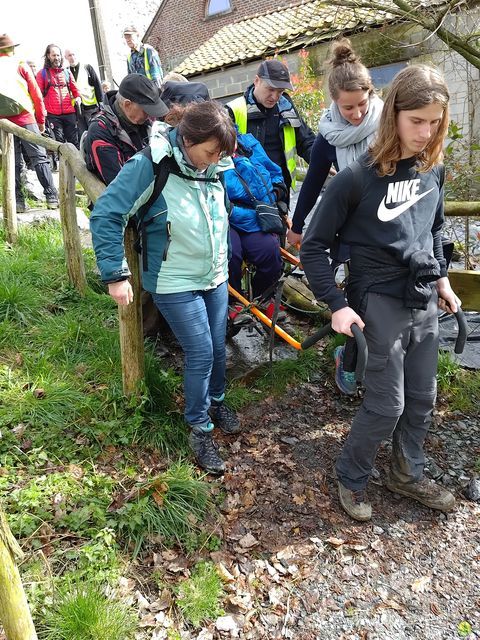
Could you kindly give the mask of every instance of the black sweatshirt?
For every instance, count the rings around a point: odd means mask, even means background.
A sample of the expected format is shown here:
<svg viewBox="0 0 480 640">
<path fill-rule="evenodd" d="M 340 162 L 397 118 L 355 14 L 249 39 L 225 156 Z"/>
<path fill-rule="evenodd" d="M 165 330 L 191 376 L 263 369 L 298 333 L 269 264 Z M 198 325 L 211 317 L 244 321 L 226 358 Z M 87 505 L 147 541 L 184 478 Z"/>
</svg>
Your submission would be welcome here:
<svg viewBox="0 0 480 640">
<path fill-rule="evenodd" d="M 334 275 L 329 263 L 327 250 L 340 241 L 350 246 L 351 254 L 350 272 L 354 281 L 362 275 L 355 271 L 363 252 L 372 256 L 372 248 L 377 254 L 381 272 L 382 253 L 386 251 L 385 268 L 391 267 L 392 260 L 402 267 L 409 267 L 411 256 L 418 251 L 425 251 L 439 260 L 441 276 L 447 275 L 441 240 L 441 233 L 444 217 L 442 174 L 438 166 L 426 173 L 417 172 L 414 158 L 399 161 L 394 176 L 378 177 L 375 167 L 365 166 L 370 157 L 365 153 L 359 160 L 362 166 L 359 176 L 355 177 L 349 166 L 332 179 L 315 211 L 302 244 L 300 257 L 311 288 L 317 299 L 325 301 L 334 312 L 348 305 L 343 292 L 336 287 Z M 379 282 L 372 290 L 401 298 L 407 282 L 403 281 Z M 359 201 L 354 203 L 353 182 L 361 187 Z"/>
</svg>

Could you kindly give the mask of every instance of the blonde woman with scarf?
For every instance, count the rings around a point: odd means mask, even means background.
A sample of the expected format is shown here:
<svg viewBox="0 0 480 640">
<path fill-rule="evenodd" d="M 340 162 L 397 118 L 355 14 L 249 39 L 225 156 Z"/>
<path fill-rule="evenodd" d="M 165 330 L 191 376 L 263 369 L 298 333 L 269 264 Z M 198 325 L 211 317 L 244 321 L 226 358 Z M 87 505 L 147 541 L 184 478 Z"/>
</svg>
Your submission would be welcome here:
<svg viewBox="0 0 480 640">
<path fill-rule="evenodd" d="M 292 245 L 300 245 L 305 220 L 315 204 L 332 167 L 339 171 L 345 168 L 366 151 L 374 139 L 382 111 L 383 102 L 375 93 L 372 81 L 369 73 L 354 51 L 348 39 L 341 39 L 333 44 L 328 85 L 332 103 L 320 120 L 319 133 L 312 148 L 309 168 L 299 196 L 292 221 L 292 226 L 287 233 L 287 240 Z M 335 380 L 340 391 L 347 395 L 356 395 L 355 373 L 343 371 L 344 347 L 337 347 L 335 351 L 336 373 Z M 348 258 L 346 247 L 342 247 L 342 255 L 337 255 L 337 262 L 342 262 Z"/>
</svg>

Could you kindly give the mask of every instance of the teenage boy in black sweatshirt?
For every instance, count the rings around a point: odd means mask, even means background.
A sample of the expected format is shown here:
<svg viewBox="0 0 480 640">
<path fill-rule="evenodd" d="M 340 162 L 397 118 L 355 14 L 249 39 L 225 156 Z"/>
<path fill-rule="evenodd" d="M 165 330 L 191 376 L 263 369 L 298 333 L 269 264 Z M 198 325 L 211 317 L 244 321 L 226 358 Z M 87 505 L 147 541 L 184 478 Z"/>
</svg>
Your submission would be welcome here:
<svg viewBox="0 0 480 640">
<path fill-rule="evenodd" d="M 442 251 L 441 230 L 443 223 L 443 183 L 442 148 L 448 125 L 448 90 L 438 71 L 420 65 L 406 68 L 395 77 L 386 99 L 376 140 L 355 168 L 347 167 L 332 180 L 315 213 L 302 244 L 301 258 L 309 283 L 317 298 L 328 303 L 332 311 L 332 328 L 351 337 L 351 325 L 355 322 L 364 332 L 369 352 L 365 380 L 366 393 L 336 465 L 340 502 L 347 513 L 356 520 L 365 521 L 371 519 L 371 506 L 367 501 L 365 491 L 381 441 L 393 436 L 392 462 L 386 485 L 392 491 L 412 498 L 434 509 L 450 511 L 456 500 L 449 491 L 424 477 L 424 441 L 429 426 L 436 397 L 436 375 L 438 351 L 437 306 L 454 313 L 460 303 L 450 286 Z M 336 287 L 326 251 L 340 241 L 350 246 L 350 272 L 346 295 Z"/>
</svg>

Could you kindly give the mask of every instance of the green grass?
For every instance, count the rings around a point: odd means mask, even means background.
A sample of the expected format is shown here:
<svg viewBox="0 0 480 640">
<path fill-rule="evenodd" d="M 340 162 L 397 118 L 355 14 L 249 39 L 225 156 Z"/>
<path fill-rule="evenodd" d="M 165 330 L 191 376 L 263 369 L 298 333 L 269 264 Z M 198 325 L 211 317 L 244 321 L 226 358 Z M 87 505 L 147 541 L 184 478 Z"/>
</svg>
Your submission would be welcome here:
<svg viewBox="0 0 480 640">
<path fill-rule="evenodd" d="M 31 543 L 32 547 L 40 546 L 42 539 L 33 537 L 40 527 L 50 524 L 58 532 L 67 532 L 87 537 L 106 527 L 108 514 L 107 509 L 111 499 L 114 482 L 110 477 L 76 466 L 60 471 L 45 473 L 32 466 L 28 466 L 25 475 L 19 477 L 16 473 L 0 477 L 0 488 L 4 494 L 4 505 L 8 514 L 9 524 L 14 535 L 21 539 L 33 536 Z M 33 451 L 28 459 L 37 463 L 44 458 L 41 451 Z"/>
<path fill-rule="evenodd" d="M 192 465 L 181 462 L 175 462 L 163 473 L 137 486 L 136 497 L 122 506 L 116 513 L 115 521 L 119 535 L 133 550 L 133 554 L 137 555 L 148 538 L 153 536 L 167 547 L 176 543 L 184 547 L 191 546 L 192 538 L 196 540 L 202 529 L 202 522 L 207 514 L 213 510 L 213 504 L 210 494 L 210 486 L 202 477 L 198 477 Z"/>
<path fill-rule="evenodd" d="M 181 583 L 177 590 L 176 604 L 183 616 L 193 627 L 197 628 L 223 614 L 220 604 L 224 595 L 221 580 L 213 564 L 208 562 L 200 562 L 195 567 L 190 578 Z"/>
<path fill-rule="evenodd" d="M 68 582 L 60 590 L 53 605 L 48 611 L 44 626 L 44 640 L 128 640 L 132 639 L 137 628 L 136 617 L 131 609 L 110 596 L 106 596 L 96 584 L 83 582 L 72 583 Z"/>
<path fill-rule="evenodd" d="M 448 404 L 450 410 L 479 415 L 478 399 L 480 396 L 480 372 L 464 370 L 458 363 L 453 360 L 449 352 L 441 352 L 439 354 L 439 358 L 437 374 L 437 380 L 439 392 Z"/>
<path fill-rule="evenodd" d="M 308 381 L 312 375 L 318 372 L 322 367 L 322 359 L 318 352 L 314 349 L 310 349 L 305 351 L 299 351 L 296 359 L 286 359 L 273 362 L 271 366 L 266 364 L 261 370 L 261 374 L 255 382 L 255 386 L 262 391 L 268 391 L 278 394 L 283 393 L 288 385 L 294 383 L 304 381 Z"/>
</svg>

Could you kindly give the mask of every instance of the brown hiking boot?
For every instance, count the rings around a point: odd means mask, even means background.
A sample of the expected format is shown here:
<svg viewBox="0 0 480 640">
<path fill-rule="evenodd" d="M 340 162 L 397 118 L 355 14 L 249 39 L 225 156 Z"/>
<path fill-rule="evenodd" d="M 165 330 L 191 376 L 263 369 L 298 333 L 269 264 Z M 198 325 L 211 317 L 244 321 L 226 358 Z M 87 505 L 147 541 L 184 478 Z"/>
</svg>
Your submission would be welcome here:
<svg viewBox="0 0 480 640">
<path fill-rule="evenodd" d="M 343 508 L 349 516 L 358 521 L 367 521 L 371 519 L 372 513 L 371 504 L 366 501 L 366 495 L 365 490 L 352 491 L 343 486 L 339 480 L 338 482 L 339 498 Z"/>
<path fill-rule="evenodd" d="M 452 510 L 455 505 L 455 497 L 451 492 L 435 482 L 424 477 L 419 482 L 403 483 L 396 481 L 389 473 L 386 480 L 386 487 L 391 491 L 401 495 L 409 497 L 428 507 L 444 512 Z"/>
</svg>

